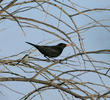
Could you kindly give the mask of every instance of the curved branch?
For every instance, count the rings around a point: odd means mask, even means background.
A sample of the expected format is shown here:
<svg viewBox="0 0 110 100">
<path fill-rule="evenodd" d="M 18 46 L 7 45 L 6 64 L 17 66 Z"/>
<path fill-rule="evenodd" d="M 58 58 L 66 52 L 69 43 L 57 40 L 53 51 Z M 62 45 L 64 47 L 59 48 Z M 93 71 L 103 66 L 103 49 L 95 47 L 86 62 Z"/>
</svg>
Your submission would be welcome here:
<svg viewBox="0 0 110 100">
<path fill-rule="evenodd" d="M 58 85 L 58 84 L 52 82 L 39 80 L 27 78 L 21 78 L 9 77 L 5 78 L 7 77 L 2 77 L 4 78 L 0 78 L 0 82 L 9 81 L 14 81 L 27 82 L 31 82 L 43 84 L 54 87 L 54 88 L 59 89 L 67 93 L 68 93 L 77 98 L 79 98 L 83 100 L 87 98 L 92 98 L 88 96 L 82 96 L 71 91 L 69 90 L 71 89 L 68 89 Z"/>
</svg>

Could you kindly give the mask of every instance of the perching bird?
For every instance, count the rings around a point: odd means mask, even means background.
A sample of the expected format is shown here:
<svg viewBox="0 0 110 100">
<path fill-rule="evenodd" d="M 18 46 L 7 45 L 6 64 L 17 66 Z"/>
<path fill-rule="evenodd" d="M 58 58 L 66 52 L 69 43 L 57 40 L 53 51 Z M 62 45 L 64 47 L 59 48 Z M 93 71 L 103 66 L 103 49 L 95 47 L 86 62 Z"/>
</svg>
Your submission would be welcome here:
<svg viewBox="0 0 110 100">
<path fill-rule="evenodd" d="M 49 58 L 47 57 L 51 58 L 58 57 L 62 52 L 64 48 L 70 46 L 68 44 L 60 43 L 54 46 L 44 46 L 36 45 L 32 43 L 28 42 L 26 42 L 26 43 L 31 45 L 38 49 L 44 56 L 44 57 Z"/>
</svg>

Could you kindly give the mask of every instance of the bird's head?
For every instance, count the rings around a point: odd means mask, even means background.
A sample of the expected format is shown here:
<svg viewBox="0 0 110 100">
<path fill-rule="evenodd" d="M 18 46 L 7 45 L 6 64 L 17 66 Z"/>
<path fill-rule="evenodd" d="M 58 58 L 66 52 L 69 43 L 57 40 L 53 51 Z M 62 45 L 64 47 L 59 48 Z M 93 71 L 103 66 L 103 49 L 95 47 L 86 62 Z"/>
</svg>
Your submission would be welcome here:
<svg viewBox="0 0 110 100">
<path fill-rule="evenodd" d="M 63 48 L 70 46 L 69 44 L 61 43 L 60 43 L 56 46 L 59 46 Z"/>
</svg>

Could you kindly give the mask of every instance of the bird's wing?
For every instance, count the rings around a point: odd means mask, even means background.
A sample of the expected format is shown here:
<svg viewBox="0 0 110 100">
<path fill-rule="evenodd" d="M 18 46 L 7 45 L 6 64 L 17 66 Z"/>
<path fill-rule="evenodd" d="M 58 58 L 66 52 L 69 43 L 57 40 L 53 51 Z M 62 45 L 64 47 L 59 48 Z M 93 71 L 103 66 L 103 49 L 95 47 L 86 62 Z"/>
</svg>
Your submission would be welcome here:
<svg viewBox="0 0 110 100">
<path fill-rule="evenodd" d="M 52 47 L 47 46 L 44 46 L 40 47 L 39 51 L 41 52 L 42 51 L 46 53 L 51 53 L 49 52 L 56 53 L 57 53 L 57 49 L 56 48 L 55 49 L 53 45 Z M 40 49 L 41 49 L 41 50 L 40 51 Z"/>
<path fill-rule="evenodd" d="M 44 53 L 44 56 L 53 57 L 55 57 L 59 55 L 60 53 L 60 52 L 57 47 L 53 46 L 43 46 L 38 49 L 43 55 Z"/>
</svg>

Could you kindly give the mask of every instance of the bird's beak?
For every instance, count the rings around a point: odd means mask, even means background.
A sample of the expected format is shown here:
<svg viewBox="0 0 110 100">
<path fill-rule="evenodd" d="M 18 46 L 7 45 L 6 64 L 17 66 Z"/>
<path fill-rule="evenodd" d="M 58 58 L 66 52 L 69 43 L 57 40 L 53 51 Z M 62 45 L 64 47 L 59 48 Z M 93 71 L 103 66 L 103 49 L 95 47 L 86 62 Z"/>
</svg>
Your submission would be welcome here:
<svg viewBox="0 0 110 100">
<path fill-rule="evenodd" d="M 69 47 L 71 45 L 67 44 L 66 43 L 66 47 Z"/>
</svg>

